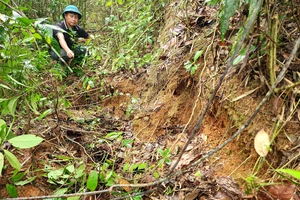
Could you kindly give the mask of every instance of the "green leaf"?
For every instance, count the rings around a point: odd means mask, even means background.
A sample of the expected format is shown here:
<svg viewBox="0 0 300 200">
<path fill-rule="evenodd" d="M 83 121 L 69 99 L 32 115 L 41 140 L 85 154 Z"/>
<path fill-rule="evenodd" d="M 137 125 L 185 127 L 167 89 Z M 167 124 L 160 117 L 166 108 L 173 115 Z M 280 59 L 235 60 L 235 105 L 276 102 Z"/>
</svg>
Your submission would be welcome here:
<svg viewBox="0 0 300 200">
<path fill-rule="evenodd" d="M 60 169 L 50 171 L 47 176 L 49 179 L 52 179 L 56 180 L 60 178 L 64 171 L 64 168 L 60 168 Z"/>
<path fill-rule="evenodd" d="M 76 178 L 76 179 L 81 177 L 85 175 L 85 166 L 86 165 L 82 164 L 76 169 L 74 177 Z"/>
<path fill-rule="evenodd" d="M 3 84 L 0 84 L 0 87 L 2 87 L 6 89 L 10 90 L 12 89 L 7 86 Z"/>
<path fill-rule="evenodd" d="M 15 147 L 22 149 L 29 148 L 39 145 L 43 140 L 44 139 L 40 137 L 32 134 L 27 134 L 25 135 L 17 136 L 13 138 L 8 140 L 8 142 L 12 144 Z"/>
<path fill-rule="evenodd" d="M 131 144 L 135 141 L 133 140 L 123 140 L 123 145 L 126 147 L 130 148 L 133 146 Z"/>
<path fill-rule="evenodd" d="M 11 99 L 8 104 L 8 108 L 11 115 L 14 116 L 15 114 L 16 107 L 17 105 L 17 101 L 19 97 L 15 97 Z"/>
<path fill-rule="evenodd" d="M 124 1 L 122 0 L 117 0 L 117 2 L 119 5 L 123 5 Z"/>
<path fill-rule="evenodd" d="M 68 172 L 73 173 L 75 170 L 75 168 L 73 164 L 68 166 L 67 165 L 66 170 L 68 170 Z"/>
<path fill-rule="evenodd" d="M 18 170 L 22 169 L 21 168 L 21 165 L 19 161 L 16 157 L 15 155 L 10 152 L 6 150 L 4 150 L 4 154 L 6 158 L 12 167 Z"/>
<path fill-rule="evenodd" d="M 72 197 L 68 197 L 67 200 L 79 200 L 81 196 L 74 196 Z"/>
<path fill-rule="evenodd" d="M 140 165 L 139 163 L 138 170 L 140 170 L 144 169 L 148 167 L 148 164 L 146 163 L 141 163 Z"/>
<path fill-rule="evenodd" d="M 0 98 L 0 103 L 6 101 L 10 99 Z M 0 83 L 0 85 L 1 85 L 1 84 Z"/>
<path fill-rule="evenodd" d="M 25 87 L 29 87 L 25 85 L 13 78 L 12 76 L 8 75 L 6 76 L 9 78 L 17 84 L 22 86 Z"/>
<path fill-rule="evenodd" d="M 38 39 L 42 39 L 41 35 L 37 33 L 35 33 L 33 34 L 34 38 Z"/>
<path fill-rule="evenodd" d="M 58 190 L 53 194 L 57 195 L 60 195 L 65 194 L 68 190 L 68 188 L 62 188 Z"/>
<path fill-rule="evenodd" d="M 19 172 L 21 173 L 17 173 L 13 175 L 10 179 L 11 181 L 16 182 L 20 180 L 24 177 L 25 173 L 26 172 Z"/>
<path fill-rule="evenodd" d="M 112 177 L 113 173 L 113 171 L 109 171 L 106 175 L 105 180 L 107 181 Z"/>
<path fill-rule="evenodd" d="M 94 170 L 89 174 L 89 176 L 87 182 L 87 187 L 90 191 L 94 191 L 96 188 L 98 184 L 98 172 Z"/>
<path fill-rule="evenodd" d="M 161 176 L 159 174 L 156 170 L 153 174 L 154 178 L 157 179 Z"/>
<path fill-rule="evenodd" d="M 112 132 L 108 134 L 104 137 L 107 138 L 113 139 L 117 138 L 122 135 L 122 132 Z"/>
<path fill-rule="evenodd" d="M 226 33 L 228 29 L 229 25 L 229 24 L 228 20 L 234 15 L 237 9 L 239 2 L 239 0 L 224 0 L 223 3 L 223 7 L 221 12 L 220 27 L 221 36 L 222 40 L 223 40 Z"/>
<path fill-rule="evenodd" d="M 52 109 L 49 109 L 45 111 L 38 117 L 38 121 L 40 121 L 47 116 L 52 112 Z"/>
<path fill-rule="evenodd" d="M 35 176 L 30 178 L 29 178 L 23 181 L 21 181 L 15 182 L 15 185 L 19 186 L 23 186 L 27 184 L 33 182 L 31 181 L 35 180 L 36 177 Z"/>
<path fill-rule="evenodd" d="M 110 1 L 106 3 L 106 7 L 108 7 L 112 6 L 112 3 L 114 2 Z"/>
<path fill-rule="evenodd" d="M 300 180 L 300 171 L 299 170 L 289 169 L 285 169 L 281 168 L 283 169 L 278 169 L 275 171 L 285 173 L 295 178 Z"/>
<path fill-rule="evenodd" d="M 1 176 L 2 172 L 4 165 L 4 156 L 0 151 L 0 178 L 2 175 Z"/>
<path fill-rule="evenodd" d="M 125 163 L 125 165 L 123 167 L 123 171 L 125 172 L 129 170 L 130 164 L 129 163 Z"/>
<path fill-rule="evenodd" d="M 203 54 L 203 50 L 199 50 L 201 51 L 197 51 L 194 57 L 194 61 L 195 63 L 202 54 Z"/>
<path fill-rule="evenodd" d="M 20 24 L 25 26 L 29 26 L 33 21 L 29 19 L 26 17 L 19 17 L 16 19 L 19 23 L 20 21 Z"/>
<path fill-rule="evenodd" d="M 8 184 L 6 184 L 6 189 L 10 196 L 14 198 L 18 197 L 18 194 L 17 189 L 14 185 Z"/>
</svg>

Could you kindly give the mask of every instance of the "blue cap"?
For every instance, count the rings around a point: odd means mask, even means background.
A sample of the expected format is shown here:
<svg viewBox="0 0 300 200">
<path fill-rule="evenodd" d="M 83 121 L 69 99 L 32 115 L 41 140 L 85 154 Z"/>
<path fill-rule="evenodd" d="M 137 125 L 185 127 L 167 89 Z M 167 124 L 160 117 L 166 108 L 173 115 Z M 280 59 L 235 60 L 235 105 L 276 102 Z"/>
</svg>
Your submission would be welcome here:
<svg viewBox="0 0 300 200">
<path fill-rule="evenodd" d="M 63 18 L 64 18 L 64 14 L 69 12 L 78 14 L 79 15 L 79 19 L 81 19 L 82 15 L 76 6 L 72 5 L 68 5 L 65 9 L 62 14 Z"/>
</svg>

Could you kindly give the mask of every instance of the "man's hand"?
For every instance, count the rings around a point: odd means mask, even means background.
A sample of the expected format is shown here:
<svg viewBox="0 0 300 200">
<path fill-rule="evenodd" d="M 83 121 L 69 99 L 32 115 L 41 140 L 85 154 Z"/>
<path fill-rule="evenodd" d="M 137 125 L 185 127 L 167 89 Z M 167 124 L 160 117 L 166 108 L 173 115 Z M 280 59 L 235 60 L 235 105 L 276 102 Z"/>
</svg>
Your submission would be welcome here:
<svg viewBox="0 0 300 200">
<path fill-rule="evenodd" d="M 71 59 L 74 58 L 74 52 L 70 50 L 70 51 L 67 52 L 68 59 L 69 58 Z"/>
</svg>

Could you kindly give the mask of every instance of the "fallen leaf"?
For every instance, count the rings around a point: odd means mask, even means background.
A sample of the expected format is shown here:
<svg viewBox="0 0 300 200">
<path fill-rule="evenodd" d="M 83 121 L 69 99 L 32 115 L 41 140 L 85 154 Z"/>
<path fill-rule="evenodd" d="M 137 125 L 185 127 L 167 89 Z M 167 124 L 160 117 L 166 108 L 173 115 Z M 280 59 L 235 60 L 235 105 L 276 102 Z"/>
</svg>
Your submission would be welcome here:
<svg viewBox="0 0 300 200">
<path fill-rule="evenodd" d="M 293 197 L 295 192 L 296 186 L 290 183 L 284 183 L 286 184 L 274 185 L 266 187 L 259 192 L 258 194 L 258 198 L 263 199 L 274 199 L 287 200 L 296 199 L 294 198 Z"/>
<path fill-rule="evenodd" d="M 256 135 L 254 141 L 254 147 L 256 151 L 260 156 L 265 157 L 268 153 L 269 148 L 270 144 L 270 140 L 269 135 L 263 130 L 265 129 L 261 129 Z"/>
<path fill-rule="evenodd" d="M 193 199 L 197 198 L 198 194 L 199 194 L 200 190 L 195 190 L 189 193 L 185 196 L 184 200 L 195 200 Z"/>
<path fill-rule="evenodd" d="M 130 184 L 127 180 L 123 179 L 120 179 L 119 182 L 119 184 Z M 130 187 L 126 186 L 122 186 L 122 187 L 126 192 L 130 192 L 131 191 Z"/>
</svg>

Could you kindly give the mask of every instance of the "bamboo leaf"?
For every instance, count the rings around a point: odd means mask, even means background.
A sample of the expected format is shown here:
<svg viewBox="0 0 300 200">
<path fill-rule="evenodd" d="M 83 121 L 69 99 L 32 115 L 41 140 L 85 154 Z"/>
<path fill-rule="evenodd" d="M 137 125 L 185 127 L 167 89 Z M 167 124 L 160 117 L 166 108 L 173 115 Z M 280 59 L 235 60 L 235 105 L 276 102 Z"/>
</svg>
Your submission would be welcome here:
<svg viewBox="0 0 300 200">
<path fill-rule="evenodd" d="M 17 136 L 13 138 L 8 140 L 8 142 L 12 144 L 15 147 L 22 149 L 29 148 L 39 145 L 43 140 L 43 138 L 37 136 L 32 134 L 27 134 L 25 135 Z"/>
</svg>

